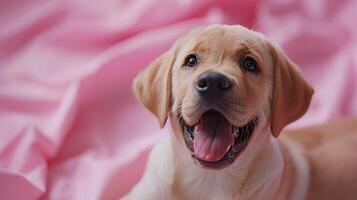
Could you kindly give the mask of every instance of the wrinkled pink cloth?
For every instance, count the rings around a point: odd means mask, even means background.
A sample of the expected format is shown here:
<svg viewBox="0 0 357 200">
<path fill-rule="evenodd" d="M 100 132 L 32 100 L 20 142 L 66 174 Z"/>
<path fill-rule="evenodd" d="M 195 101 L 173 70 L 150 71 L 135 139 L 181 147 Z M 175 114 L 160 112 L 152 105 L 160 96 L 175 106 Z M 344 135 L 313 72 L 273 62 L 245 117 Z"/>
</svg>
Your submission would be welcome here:
<svg viewBox="0 0 357 200">
<path fill-rule="evenodd" d="M 195 27 L 215 23 L 241 24 L 262 32 L 269 38 L 282 46 L 290 57 L 300 66 L 304 75 L 313 85 L 316 91 L 309 112 L 290 127 L 297 127 L 324 122 L 337 117 L 357 114 L 357 2 L 352 0 L 271 0 L 267 1 L 199 0 L 155 1 L 143 0 L 105 0 L 47 1 L 43 0 L 21 1 L 2 0 L 0 6 L 0 199 L 87 199 L 116 199 L 126 194 L 139 179 L 143 173 L 149 150 L 169 129 L 160 130 L 156 119 L 134 99 L 131 89 L 131 82 L 134 76 L 151 61 L 167 49 L 178 36 Z"/>
</svg>

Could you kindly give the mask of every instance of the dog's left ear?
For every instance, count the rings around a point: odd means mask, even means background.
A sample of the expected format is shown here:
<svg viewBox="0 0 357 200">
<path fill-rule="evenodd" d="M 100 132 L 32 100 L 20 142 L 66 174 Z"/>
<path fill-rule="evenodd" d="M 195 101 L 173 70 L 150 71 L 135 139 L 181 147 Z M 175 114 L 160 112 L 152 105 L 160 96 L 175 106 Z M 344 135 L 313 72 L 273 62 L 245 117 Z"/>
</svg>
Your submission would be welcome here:
<svg viewBox="0 0 357 200">
<path fill-rule="evenodd" d="M 277 137 L 285 126 L 301 117 L 307 110 L 309 106 L 312 96 L 314 92 L 313 88 L 306 82 L 296 67 L 283 52 L 283 51 L 274 46 L 270 42 L 268 44 L 273 60 L 274 81 L 273 96 L 271 114 L 270 121 L 271 119 L 271 131 L 274 136 Z"/>
<path fill-rule="evenodd" d="M 144 70 L 135 78 L 133 86 L 134 93 L 144 106 L 158 118 L 161 128 L 163 128 L 165 124 L 170 110 L 172 105 L 171 94 L 171 70 L 173 65 L 175 61 L 176 52 L 178 48 L 180 42 L 177 41 L 172 48 L 163 54 L 155 60 Z"/>
</svg>

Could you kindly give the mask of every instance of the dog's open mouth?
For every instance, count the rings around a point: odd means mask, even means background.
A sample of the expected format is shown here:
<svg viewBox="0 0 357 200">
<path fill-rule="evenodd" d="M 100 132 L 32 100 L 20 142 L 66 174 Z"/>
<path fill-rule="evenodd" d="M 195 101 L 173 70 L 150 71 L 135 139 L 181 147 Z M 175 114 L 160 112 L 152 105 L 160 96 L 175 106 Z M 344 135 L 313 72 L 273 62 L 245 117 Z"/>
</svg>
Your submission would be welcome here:
<svg viewBox="0 0 357 200">
<path fill-rule="evenodd" d="M 226 167 L 234 162 L 235 158 L 243 151 L 248 144 L 258 120 L 255 117 L 242 127 L 235 127 L 220 113 L 214 110 L 209 110 L 202 115 L 199 121 L 196 125 L 190 126 L 185 123 L 182 119 L 181 124 L 183 131 L 184 138 L 187 148 L 189 148 L 193 154 L 192 156 L 196 163 L 203 167 L 211 169 L 218 169 Z"/>
</svg>

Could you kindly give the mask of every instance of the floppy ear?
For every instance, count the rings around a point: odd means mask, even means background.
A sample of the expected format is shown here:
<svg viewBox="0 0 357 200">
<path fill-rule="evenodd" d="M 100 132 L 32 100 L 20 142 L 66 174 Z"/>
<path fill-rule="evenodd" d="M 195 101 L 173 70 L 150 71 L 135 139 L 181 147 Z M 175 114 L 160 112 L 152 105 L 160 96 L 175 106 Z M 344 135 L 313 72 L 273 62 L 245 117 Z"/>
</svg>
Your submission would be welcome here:
<svg viewBox="0 0 357 200">
<path fill-rule="evenodd" d="M 285 126 L 301 117 L 307 110 L 309 106 L 311 98 L 314 92 L 313 88 L 305 81 L 300 73 L 286 55 L 279 49 L 268 43 L 271 53 L 273 60 L 274 81 L 273 96 L 271 114 L 271 131 L 274 136 L 277 137 Z"/>
<path fill-rule="evenodd" d="M 134 80 L 133 88 L 136 95 L 143 105 L 158 118 L 161 128 L 163 128 L 165 124 L 170 110 L 172 105 L 171 98 L 171 70 L 175 60 L 175 56 L 178 46 L 179 41 L 174 44 L 174 46 L 151 63 L 148 67 L 137 76 Z"/>
</svg>

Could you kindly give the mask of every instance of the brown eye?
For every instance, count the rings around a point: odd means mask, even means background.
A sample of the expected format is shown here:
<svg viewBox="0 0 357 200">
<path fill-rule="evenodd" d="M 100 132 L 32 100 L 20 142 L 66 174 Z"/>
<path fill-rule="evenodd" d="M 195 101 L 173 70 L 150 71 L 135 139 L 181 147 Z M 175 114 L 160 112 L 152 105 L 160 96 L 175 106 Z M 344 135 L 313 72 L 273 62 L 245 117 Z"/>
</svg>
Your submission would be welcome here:
<svg viewBox="0 0 357 200">
<path fill-rule="evenodd" d="M 184 67 L 190 67 L 188 68 L 196 66 L 198 62 L 198 58 L 197 58 L 196 54 L 191 54 L 187 56 L 185 60 Z"/>
<path fill-rule="evenodd" d="M 243 59 L 242 63 L 242 67 L 245 68 L 243 69 L 249 72 L 258 72 L 259 70 L 258 64 L 257 63 L 255 59 L 249 56 L 245 56 Z"/>
</svg>

